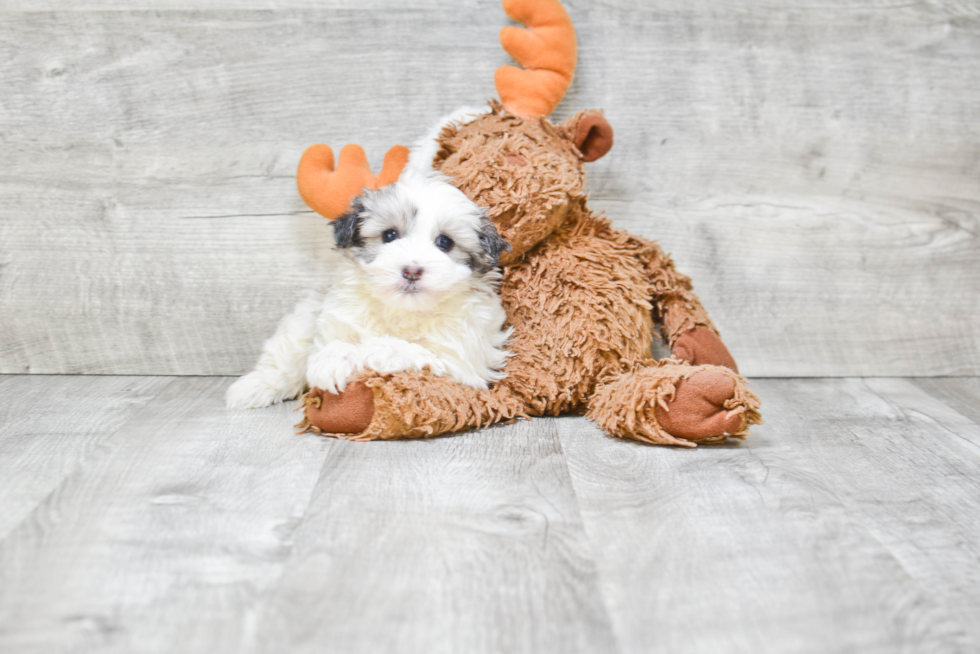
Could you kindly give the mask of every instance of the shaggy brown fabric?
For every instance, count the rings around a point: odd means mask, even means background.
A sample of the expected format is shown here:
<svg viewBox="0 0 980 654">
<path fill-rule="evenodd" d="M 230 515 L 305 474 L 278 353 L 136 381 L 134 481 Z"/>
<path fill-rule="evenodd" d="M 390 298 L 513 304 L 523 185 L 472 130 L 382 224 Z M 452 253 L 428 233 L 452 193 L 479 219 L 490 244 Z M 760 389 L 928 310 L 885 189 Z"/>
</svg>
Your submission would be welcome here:
<svg viewBox="0 0 980 654">
<path fill-rule="evenodd" d="M 653 287 L 654 321 L 659 324 L 662 338 L 671 348 L 681 335 L 699 326 L 708 328 L 716 333 L 717 331 L 694 292 L 690 278 L 676 271 L 673 261 L 657 244 L 642 238 L 630 235 L 629 239 L 637 244 L 637 256 L 640 260 Z"/>
<path fill-rule="evenodd" d="M 586 415 L 609 433 L 650 443 L 694 447 L 696 443 L 719 442 L 729 437 L 744 438 L 750 424 L 761 424 L 758 399 L 747 387 L 745 380 L 728 369 L 714 366 L 689 366 L 672 358 L 659 361 L 641 361 L 631 370 L 607 379 L 597 388 Z"/>
<path fill-rule="evenodd" d="M 651 285 L 636 253 L 637 242 L 611 228 L 606 219 L 589 214 L 580 200 L 571 210 L 569 221 L 524 259 L 506 268 L 500 294 L 515 334 L 508 348 L 515 356 L 507 369 L 508 377 L 499 384 L 523 399 L 531 413 L 555 415 L 579 409 L 592 393 L 595 385 L 602 378 L 630 366 L 635 361 L 648 358 L 652 341 Z"/>
<path fill-rule="evenodd" d="M 671 259 L 656 243 L 613 229 L 606 218 L 592 214 L 586 205 L 582 156 L 595 151 L 586 137 L 579 148 L 580 125 L 598 127 L 597 112 L 583 111 L 556 127 L 543 118 L 523 120 L 493 102 L 491 112 L 464 126 L 450 125 L 442 131 L 435 167 L 482 207 L 514 249 L 506 258 L 500 293 L 514 335 L 508 348 L 512 353 L 505 378 L 490 391 L 477 391 L 425 373 L 363 374 L 357 377 L 373 391 L 374 415 L 364 432 L 337 435 L 358 440 L 431 436 L 516 417 L 584 412 L 610 433 L 647 442 L 691 446 L 696 442 L 717 442 L 730 436 L 743 437 L 749 425 L 761 423 L 758 399 L 735 372 L 735 364 L 694 292 L 689 278 L 677 272 Z M 649 360 L 655 324 L 676 354 L 694 364 L 709 363 L 726 366 L 691 365 L 676 358 L 659 362 Z"/>
<path fill-rule="evenodd" d="M 583 200 L 584 167 L 573 144 L 555 127 L 543 119 L 524 120 L 504 111 L 498 102 L 492 102 L 492 113 L 464 126 L 448 125 L 440 137 L 441 147 L 434 161 L 435 167 L 445 174 L 476 203 L 484 207 L 503 238 L 511 245 L 512 251 L 501 256 L 502 266 L 514 261 L 544 239 L 566 219 L 569 205 Z"/>
<path fill-rule="evenodd" d="M 314 423 L 323 421 L 311 417 L 310 406 L 318 406 L 318 395 L 307 393 L 302 400 L 307 409 L 306 417 L 296 426 L 301 430 L 358 441 L 406 438 L 423 438 L 514 419 L 526 415 L 517 400 L 500 394 L 460 385 L 444 377 L 434 376 L 427 370 L 423 372 L 411 371 L 379 374 L 369 370 L 357 374 L 349 387 L 354 389 L 358 384 L 367 387 L 373 393 L 373 416 L 367 427 L 356 433 L 325 431 Z"/>
</svg>

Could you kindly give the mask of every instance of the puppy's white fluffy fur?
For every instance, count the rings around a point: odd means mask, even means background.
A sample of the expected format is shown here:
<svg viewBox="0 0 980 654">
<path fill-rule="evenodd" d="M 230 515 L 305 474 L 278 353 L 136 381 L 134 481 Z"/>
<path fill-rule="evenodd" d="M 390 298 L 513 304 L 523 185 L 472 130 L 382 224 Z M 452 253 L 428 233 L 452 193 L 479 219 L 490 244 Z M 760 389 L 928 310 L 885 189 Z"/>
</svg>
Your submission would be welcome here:
<svg viewBox="0 0 980 654">
<path fill-rule="evenodd" d="M 266 342 L 255 370 L 237 380 L 225 394 L 229 408 L 263 407 L 298 396 L 306 387 L 317 387 L 332 393 L 341 392 L 354 374 L 367 368 L 383 373 L 430 368 L 432 372 L 480 389 L 505 376 L 500 370 L 509 356 L 504 347 L 511 331 L 502 329 L 506 317 L 496 290 L 501 275 L 496 267 L 498 253 L 506 246 L 478 206 L 439 175 L 409 168 L 398 182 L 378 191 L 367 191 L 355 201 L 352 212 L 334 222 L 337 245 L 345 255 L 338 281 L 330 290 L 311 292 L 280 324 L 275 334 Z"/>
</svg>

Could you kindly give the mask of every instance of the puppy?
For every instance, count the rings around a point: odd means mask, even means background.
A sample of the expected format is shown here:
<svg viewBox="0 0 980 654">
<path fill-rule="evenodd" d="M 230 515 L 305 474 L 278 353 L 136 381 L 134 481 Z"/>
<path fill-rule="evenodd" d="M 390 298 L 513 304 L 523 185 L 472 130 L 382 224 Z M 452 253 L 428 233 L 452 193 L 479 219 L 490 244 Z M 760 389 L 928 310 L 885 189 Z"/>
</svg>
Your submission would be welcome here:
<svg viewBox="0 0 980 654">
<path fill-rule="evenodd" d="M 510 355 L 503 349 L 511 331 L 504 329 L 505 314 L 496 291 L 501 276 L 496 267 L 500 253 L 509 248 L 479 207 L 438 174 L 406 171 L 400 180 L 377 191 L 367 190 L 354 200 L 351 211 L 333 223 L 336 246 L 345 256 L 337 283 L 326 292 L 311 292 L 282 322 L 264 346 L 255 370 L 237 380 L 227 391 L 226 402 L 230 408 L 264 407 L 299 395 L 306 387 L 317 387 L 331 393 L 340 393 L 354 374 L 367 368 L 380 372 L 429 369 L 465 385 L 482 388 L 505 375 L 500 371 Z"/>
</svg>

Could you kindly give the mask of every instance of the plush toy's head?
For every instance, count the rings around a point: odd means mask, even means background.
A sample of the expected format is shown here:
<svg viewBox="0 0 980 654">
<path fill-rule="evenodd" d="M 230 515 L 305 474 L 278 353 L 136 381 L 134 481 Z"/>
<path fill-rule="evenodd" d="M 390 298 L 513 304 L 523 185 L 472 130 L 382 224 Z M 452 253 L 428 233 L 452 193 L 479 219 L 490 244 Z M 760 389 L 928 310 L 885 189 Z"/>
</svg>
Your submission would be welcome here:
<svg viewBox="0 0 980 654">
<path fill-rule="evenodd" d="M 501 45 L 524 67 L 502 66 L 496 72 L 495 81 L 500 100 L 491 103 L 491 111 L 464 125 L 451 124 L 443 130 L 432 166 L 451 178 L 452 182 L 476 203 L 484 207 L 499 233 L 513 248 L 501 256 L 501 265 L 518 259 L 563 223 L 575 206 L 584 203 L 584 162 L 594 161 L 608 152 L 613 143 L 613 129 L 598 111 L 584 110 L 557 126 L 547 120 L 570 85 L 576 65 L 577 49 L 574 25 L 559 0 L 503 0 L 504 9 L 511 18 L 526 25 L 528 29 L 507 26 L 500 33 Z M 352 199 L 364 188 L 376 189 L 396 180 L 408 159 L 408 150 L 399 145 L 391 149 L 380 174 L 373 175 L 359 146 L 345 146 L 335 171 L 332 150 L 323 144 L 309 148 L 301 160 L 297 177 L 301 194 L 311 208 L 333 220 L 349 210 Z"/>
<path fill-rule="evenodd" d="M 500 257 L 503 264 L 517 259 L 561 225 L 573 205 L 584 201 L 583 187 L 585 174 L 583 162 L 597 159 L 611 147 L 612 130 L 601 115 L 592 111 L 581 112 L 556 127 L 542 117 L 525 119 L 512 114 L 497 103 L 493 103 L 491 112 L 461 126 L 452 124 L 445 128 L 440 138 L 440 148 L 433 163 L 434 167 L 452 179 L 453 183 L 475 202 L 484 207 L 503 238 L 511 245 L 512 250 Z"/>
<path fill-rule="evenodd" d="M 513 248 L 500 259 L 505 264 L 518 258 L 560 226 L 574 206 L 584 201 L 584 162 L 596 160 L 608 152 L 613 142 L 613 129 L 599 112 L 586 110 L 555 126 L 546 119 L 562 98 L 573 77 L 577 54 L 575 32 L 570 18 L 558 0 L 505 0 L 504 7 L 509 16 L 529 28 L 505 27 L 500 34 L 501 44 L 524 68 L 504 66 L 497 70 L 495 81 L 502 102 L 491 102 L 491 111 L 464 125 L 449 124 L 441 135 L 433 166 L 448 176 L 473 200 L 485 208 L 501 234 Z"/>
</svg>

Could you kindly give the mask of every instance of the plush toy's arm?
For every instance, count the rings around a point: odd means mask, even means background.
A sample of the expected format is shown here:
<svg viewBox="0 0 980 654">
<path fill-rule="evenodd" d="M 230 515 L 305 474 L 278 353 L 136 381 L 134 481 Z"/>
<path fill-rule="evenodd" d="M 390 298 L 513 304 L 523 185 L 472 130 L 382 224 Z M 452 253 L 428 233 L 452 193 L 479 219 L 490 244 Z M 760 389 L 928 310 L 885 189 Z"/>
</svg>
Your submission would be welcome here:
<svg viewBox="0 0 980 654">
<path fill-rule="evenodd" d="M 434 375 L 428 371 L 407 371 L 392 373 L 382 373 L 366 370 L 356 374 L 342 393 L 334 394 L 314 388 L 303 397 L 304 419 L 296 426 L 304 431 L 333 435 L 352 440 L 382 440 L 430 437 L 488 425 L 526 415 L 521 403 L 510 394 L 496 390 L 481 390 L 459 384 L 448 378 Z"/>
<path fill-rule="evenodd" d="M 655 242 L 621 232 L 639 260 L 642 261 L 648 277 L 653 287 L 654 321 L 661 329 L 661 335 L 666 343 L 673 347 L 681 335 L 698 327 L 703 327 L 718 333 L 694 291 L 690 278 L 678 272 L 670 256 Z"/>
<path fill-rule="evenodd" d="M 643 263 L 654 290 L 652 301 L 654 322 L 660 327 L 662 337 L 677 358 L 695 365 L 711 364 L 724 366 L 737 372 L 737 366 L 693 289 L 691 279 L 676 270 L 673 260 L 656 243 L 636 236 L 628 235 L 628 240 Z"/>
</svg>

